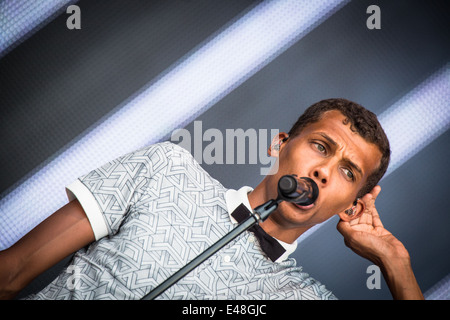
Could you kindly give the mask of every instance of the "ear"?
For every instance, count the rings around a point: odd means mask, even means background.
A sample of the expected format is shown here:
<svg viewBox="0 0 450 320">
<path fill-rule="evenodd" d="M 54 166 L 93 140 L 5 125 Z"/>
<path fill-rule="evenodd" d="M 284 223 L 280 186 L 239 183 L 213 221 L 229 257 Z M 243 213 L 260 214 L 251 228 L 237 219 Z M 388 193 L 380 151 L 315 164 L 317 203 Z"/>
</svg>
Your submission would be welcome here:
<svg viewBox="0 0 450 320">
<path fill-rule="evenodd" d="M 269 156 L 278 157 L 280 152 L 284 146 L 289 136 L 286 132 L 281 132 L 274 137 L 270 146 L 269 145 L 268 154 Z"/>
<path fill-rule="evenodd" d="M 355 219 L 360 217 L 361 215 L 365 210 L 365 205 L 363 201 L 359 198 L 349 206 L 349 208 L 338 214 L 341 220 L 348 222 Z"/>
</svg>

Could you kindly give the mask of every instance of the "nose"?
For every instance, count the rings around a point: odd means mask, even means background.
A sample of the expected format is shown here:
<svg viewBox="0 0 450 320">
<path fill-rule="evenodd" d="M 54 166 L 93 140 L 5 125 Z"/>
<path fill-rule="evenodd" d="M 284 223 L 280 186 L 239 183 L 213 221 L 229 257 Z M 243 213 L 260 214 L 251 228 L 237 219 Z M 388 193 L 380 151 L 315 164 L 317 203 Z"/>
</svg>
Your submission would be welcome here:
<svg viewBox="0 0 450 320">
<path fill-rule="evenodd" d="M 313 171 L 313 175 L 316 179 L 316 181 L 319 181 L 323 186 L 328 184 L 329 180 L 329 171 L 327 167 L 323 166 L 319 167 L 316 167 Z"/>
</svg>

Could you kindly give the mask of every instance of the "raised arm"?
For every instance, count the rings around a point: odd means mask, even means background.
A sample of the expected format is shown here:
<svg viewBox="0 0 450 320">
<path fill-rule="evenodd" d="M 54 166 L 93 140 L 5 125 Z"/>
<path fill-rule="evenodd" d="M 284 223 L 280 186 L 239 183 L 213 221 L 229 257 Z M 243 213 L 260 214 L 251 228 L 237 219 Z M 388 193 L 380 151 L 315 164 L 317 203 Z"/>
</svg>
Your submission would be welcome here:
<svg viewBox="0 0 450 320">
<path fill-rule="evenodd" d="M 94 235 L 89 221 L 84 211 L 79 202 L 75 199 L 58 210 L 32 230 L 10 248 L 0 252 L 0 299 L 12 299 L 29 283 L 40 274 L 74 252 L 87 245 L 95 240 Z"/>
<path fill-rule="evenodd" d="M 414 275 L 411 265 L 409 253 L 401 242 L 388 231 L 384 227 L 375 206 L 375 200 L 382 189 L 377 185 L 370 193 L 365 195 L 362 199 L 365 204 L 365 209 L 363 213 L 355 219 L 348 222 L 341 220 L 337 226 L 338 231 L 344 236 L 345 244 L 357 254 L 371 261 L 380 267 L 394 299 L 399 300 L 420 300 L 424 299 L 423 295 Z"/>
</svg>

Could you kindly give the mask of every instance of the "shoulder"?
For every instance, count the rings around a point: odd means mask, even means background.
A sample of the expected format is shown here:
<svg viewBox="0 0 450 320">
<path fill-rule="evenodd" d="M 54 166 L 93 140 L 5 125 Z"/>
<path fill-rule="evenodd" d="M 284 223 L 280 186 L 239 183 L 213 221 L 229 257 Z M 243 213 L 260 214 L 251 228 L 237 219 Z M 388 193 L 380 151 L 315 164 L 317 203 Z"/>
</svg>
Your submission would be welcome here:
<svg viewBox="0 0 450 320">
<path fill-rule="evenodd" d="M 181 160 L 188 161 L 195 161 L 190 153 L 185 149 L 169 141 L 165 141 L 146 146 L 134 151 L 127 154 L 122 157 L 121 161 L 131 163 L 144 163 L 152 169 L 151 171 L 154 171 L 166 166 L 170 163 L 176 162 L 180 162 Z"/>
<path fill-rule="evenodd" d="M 194 157 L 189 151 L 182 147 L 169 141 L 165 141 L 148 146 L 134 152 L 131 161 L 139 162 L 144 162 L 148 168 L 150 172 L 157 173 L 155 172 L 160 172 L 164 174 L 180 174 L 182 173 L 187 174 L 193 178 L 198 179 L 203 178 L 207 180 L 213 180 L 217 183 L 202 166 L 198 163 Z"/>
<path fill-rule="evenodd" d="M 138 156 L 159 156 L 165 158 L 169 158 L 175 156 L 183 156 L 189 158 L 193 158 L 191 154 L 185 149 L 180 146 L 169 141 L 164 141 L 166 142 L 161 142 L 150 145 L 142 148 L 133 152 L 132 154 Z"/>
</svg>

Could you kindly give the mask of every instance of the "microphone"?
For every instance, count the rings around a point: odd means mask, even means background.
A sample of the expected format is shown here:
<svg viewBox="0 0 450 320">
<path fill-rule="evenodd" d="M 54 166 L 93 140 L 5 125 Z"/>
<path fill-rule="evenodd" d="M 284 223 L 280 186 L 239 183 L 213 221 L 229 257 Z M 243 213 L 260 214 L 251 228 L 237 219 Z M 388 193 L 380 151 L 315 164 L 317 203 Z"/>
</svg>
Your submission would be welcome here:
<svg viewBox="0 0 450 320">
<path fill-rule="evenodd" d="M 281 177 L 278 183 L 278 197 L 277 201 L 285 200 L 286 201 L 295 203 L 302 206 L 306 206 L 312 204 L 316 201 L 319 194 L 319 190 L 317 184 L 311 179 L 307 177 L 302 177 L 298 178 L 294 173 L 293 175 L 285 175 Z"/>
</svg>

